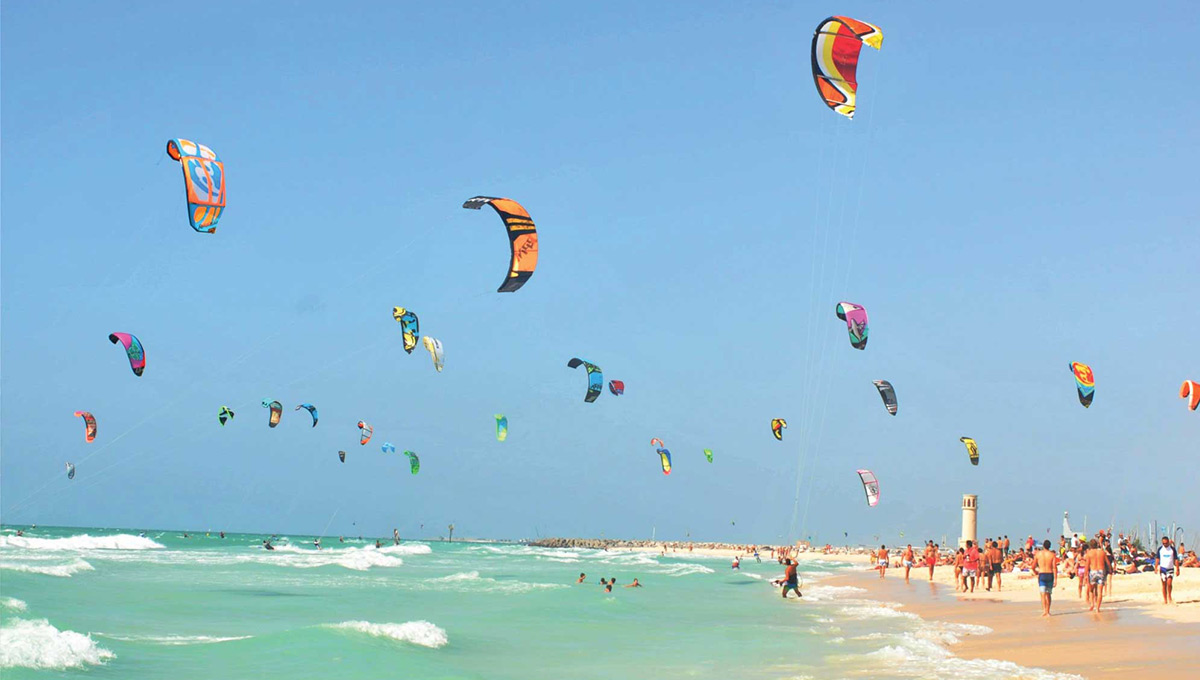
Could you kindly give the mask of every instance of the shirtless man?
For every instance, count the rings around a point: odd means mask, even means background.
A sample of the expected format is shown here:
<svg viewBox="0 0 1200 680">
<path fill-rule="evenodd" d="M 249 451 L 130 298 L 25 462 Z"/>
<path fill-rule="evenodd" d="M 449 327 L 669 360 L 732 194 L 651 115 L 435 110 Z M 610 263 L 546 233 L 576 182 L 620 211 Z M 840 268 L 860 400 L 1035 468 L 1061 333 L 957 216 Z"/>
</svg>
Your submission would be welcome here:
<svg viewBox="0 0 1200 680">
<path fill-rule="evenodd" d="M 882 545 L 877 553 L 877 566 L 879 570 L 879 578 L 884 578 L 886 570 L 889 565 L 888 552 L 885 545 Z"/>
<path fill-rule="evenodd" d="M 1037 575 L 1043 610 L 1042 617 L 1049 617 L 1053 590 L 1057 583 L 1057 570 L 1058 558 L 1057 554 L 1050 550 L 1051 544 L 1048 539 L 1043 542 L 1043 548 L 1035 553 L 1032 567 L 1033 573 Z"/>
<path fill-rule="evenodd" d="M 998 541 L 993 541 L 987 551 L 989 555 L 990 559 L 991 568 L 988 574 L 987 590 L 991 590 L 993 576 L 995 578 L 997 591 L 1002 591 L 1002 570 L 1003 556 Z"/>
<path fill-rule="evenodd" d="M 1089 583 L 1088 587 L 1091 594 L 1091 604 L 1088 611 L 1100 611 L 1104 593 L 1104 588 L 1108 574 L 1108 555 L 1099 545 L 1097 539 L 1091 539 L 1088 544 L 1089 549 L 1084 557 L 1088 572 Z"/>
<path fill-rule="evenodd" d="M 902 559 L 905 571 L 905 584 L 909 583 L 909 575 L 910 569 L 915 565 L 913 549 L 909 543 L 902 555 Z"/>
<path fill-rule="evenodd" d="M 798 584 L 797 564 L 794 560 L 787 559 L 784 582 L 782 585 L 782 597 L 786 600 L 789 590 L 794 590 L 798 597 L 803 597 Z"/>
</svg>

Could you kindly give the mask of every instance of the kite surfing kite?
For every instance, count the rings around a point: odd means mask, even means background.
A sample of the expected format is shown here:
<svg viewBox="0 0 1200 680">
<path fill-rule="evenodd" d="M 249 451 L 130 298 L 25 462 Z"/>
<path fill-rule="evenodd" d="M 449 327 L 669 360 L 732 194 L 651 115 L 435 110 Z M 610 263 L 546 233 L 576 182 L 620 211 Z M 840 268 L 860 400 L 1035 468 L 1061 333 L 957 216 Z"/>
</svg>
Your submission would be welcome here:
<svg viewBox="0 0 1200 680">
<path fill-rule="evenodd" d="M 703 452 L 706 458 L 708 463 L 712 463 L 713 459 L 713 453 L 711 449 L 703 449 Z"/>
<path fill-rule="evenodd" d="M 1085 408 L 1090 407 L 1094 397 L 1095 384 L 1093 370 L 1086 364 L 1077 362 L 1073 362 L 1068 365 L 1074 375 L 1077 386 L 1078 397 L 1081 404 Z"/>
<path fill-rule="evenodd" d="M 420 467 L 420 463 L 419 458 L 415 452 L 406 450 L 404 453 L 409 459 L 410 463 L 410 468 L 411 474 L 415 475 L 418 474 Z"/>
<path fill-rule="evenodd" d="M 623 381 L 617 380 L 613 380 L 608 383 L 609 391 L 615 396 L 623 395 L 625 388 Z"/>
<path fill-rule="evenodd" d="M 113 333 L 108 336 L 111 343 L 116 344 L 120 342 L 126 351 L 131 369 L 135 375 L 140 377 L 143 373 L 146 364 L 145 355 L 142 345 L 136 336 L 126 333 Z"/>
<path fill-rule="evenodd" d="M 850 342 L 855 349 L 864 350 L 868 339 L 868 317 L 865 308 L 848 302 L 839 302 L 836 308 L 836 314 L 839 319 L 846 322 L 848 330 Z"/>
<path fill-rule="evenodd" d="M 386 454 L 389 453 L 395 453 L 396 449 L 394 445 L 390 442 L 386 442 L 381 446 L 381 451 Z"/>
<path fill-rule="evenodd" d="M 601 393 L 604 384 L 602 372 L 601 368 L 589 362 L 576 358 L 571 358 L 568 363 L 568 367 L 573 369 L 583 365 L 587 372 L 588 382 L 588 386 L 584 401 L 590 403 L 595 401 Z"/>
<path fill-rule="evenodd" d="M 228 420 L 233 420 L 235 412 L 226 406 L 221 406 L 218 412 L 218 418 L 221 425 L 224 426 Z"/>
<path fill-rule="evenodd" d="M 274 428 L 279 424 L 282 413 L 282 404 L 278 401 L 272 401 L 262 400 L 262 406 L 270 409 L 269 427 Z"/>
<path fill-rule="evenodd" d="M 360 430 L 360 445 L 366 445 L 370 440 L 373 434 L 373 427 L 361 420 L 356 424 Z"/>
<path fill-rule="evenodd" d="M 649 445 L 661 448 L 665 446 L 664 442 L 658 438 L 652 438 Z"/>
<path fill-rule="evenodd" d="M 656 453 L 660 456 L 660 461 L 662 469 L 664 475 L 669 475 L 671 472 L 671 455 L 668 449 L 660 447 L 656 449 Z"/>
<path fill-rule="evenodd" d="M 778 418 L 772 419 L 771 424 L 772 431 L 774 436 L 777 440 L 782 441 L 783 435 L 783 429 L 787 429 L 787 423 L 785 419 Z"/>
<path fill-rule="evenodd" d="M 879 488 L 879 483 L 874 474 L 870 470 L 862 469 L 856 470 L 862 482 L 868 505 L 872 507 L 877 505 L 880 497 Z"/>
<path fill-rule="evenodd" d="M 95 418 L 90 412 L 82 411 L 74 411 L 74 416 L 83 418 L 85 425 L 85 440 L 88 444 L 95 440 L 97 432 L 97 424 Z"/>
<path fill-rule="evenodd" d="M 495 414 L 496 428 L 496 437 L 498 441 L 502 442 L 506 440 L 508 432 L 508 422 L 506 416 L 499 414 Z"/>
<path fill-rule="evenodd" d="M 429 336 L 424 336 L 422 339 L 424 346 L 429 352 L 437 372 L 441 372 L 444 366 L 444 355 L 442 343 L 440 341 Z"/>
<path fill-rule="evenodd" d="M 338 450 L 338 455 L 340 462 L 345 463 L 346 453 L 344 450 Z"/>
<path fill-rule="evenodd" d="M 887 410 L 891 415 L 895 416 L 897 412 L 898 408 L 896 396 L 893 388 L 889 381 L 883 380 L 877 380 L 872 382 L 874 382 Z"/>
<path fill-rule="evenodd" d="M 841 16 L 832 16 L 821 22 L 814 32 L 811 57 L 813 79 L 820 96 L 833 111 L 852 119 L 856 109 L 857 77 L 856 73 L 861 50 L 864 44 L 880 50 L 883 37 L 878 26 Z"/>
<path fill-rule="evenodd" d="M 410 354 L 415 348 L 417 344 L 417 340 L 420 336 L 419 329 L 419 321 L 417 316 L 414 312 L 407 310 L 403 307 L 393 307 L 393 317 L 400 324 L 403 338 L 403 347 L 406 352 Z"/>
<path fill-rule="evenodd" d="M 1181 386 L 1179 394 L 1180 398 L 1189 399 L 1186 405 L 1192 411 L 1196 411 L 1200 404 L 1200 383 L 1190 380 L 1185 380 Z"/>
<path fill-rule="evenodd" d="M 75 477 L 75 465 L 69 462 L 68 461 L 65 465 L 67 473 L 67 477 L 70 481 Z"/>
<path fill-rule="evenodd" d="M 172 159 L 180 162 L 184 176 L 189 220 L 194 231 L 213 233 L 225 206 L 225 177 L 223 164 L 218 158 L 216 153 L 208 147 L 185 139 L 172 139 L 167 142 L 167 151 Z"/>
<path fill-rule="evenodd" d="M 972 465 L 978 466 L 979 462 L 979 455 L 977 445 L 974 439 L 967 437 L 961 437 L 960 440 L 966 447 Z"/>
<path fill-rule="evenodd" d="M 537 265 L 538 243 L 536 228 L 528 212 L 519 204 L 511 199 L 481 196 L 477 196 L 465 201 L 462 208 L 479 210 L 484 205 L 491 205 L 503 221 L 510 241 L 511 259 L 507 276 L 497 292 L 514 292 L 520 289 L 532 275 Z"/>
<path fill-rule="evenodd" d="M 318 420 L 318 411 L 316 407 L 306 403 L 296 406 L 294 410 L 299 410 L 304 409 L 309 412 L 313 420 L 312 427 L 316 427 Z"/>
</svg>

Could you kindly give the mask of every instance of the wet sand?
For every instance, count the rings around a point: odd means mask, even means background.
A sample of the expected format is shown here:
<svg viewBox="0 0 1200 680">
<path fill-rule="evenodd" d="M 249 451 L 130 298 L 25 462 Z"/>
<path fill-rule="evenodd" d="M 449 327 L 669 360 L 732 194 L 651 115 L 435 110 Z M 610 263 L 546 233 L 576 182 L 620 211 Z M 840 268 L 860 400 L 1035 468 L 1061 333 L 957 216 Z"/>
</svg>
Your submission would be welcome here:
<svg viewBox="0 0 1200 680">
<path fill-rule="evenodd" d="M 830 584 L 851 585 L 866 589 L 870 598 L 901 603 L 905 609 L 925 619 L 986 626 L 994 631 L 990 634 L 966 636 L 950 649 L 961 658 L 1007 660 L 1028 667 L 1036 667 L 1093 678 L 1128 678 L 1131 671 L 1162 671 L 1186 677 L 1200 667 L 1200 624 L 1152 618 L 1141 609 L 1145 604 L 1120 595 L 1119 589 L 1101 614 L 1090 613 L 1084 600 L 1076 598 L 1073 581 L 1069 590 L 1062 585 L 1066 579 L 1060 580 L 1049 618 L 1042 618 L 1038 599 L 1010 601 L 989 597 L 970 597 L 954 592 L 953 586 L 928 581 L 928 572 L 913 571 L 910 584 L 903 583 L 903 569 L 889 569 L 889 578 L 879 579 L 876 571 L 865 569 L 829 580 Z"/>
</svg>

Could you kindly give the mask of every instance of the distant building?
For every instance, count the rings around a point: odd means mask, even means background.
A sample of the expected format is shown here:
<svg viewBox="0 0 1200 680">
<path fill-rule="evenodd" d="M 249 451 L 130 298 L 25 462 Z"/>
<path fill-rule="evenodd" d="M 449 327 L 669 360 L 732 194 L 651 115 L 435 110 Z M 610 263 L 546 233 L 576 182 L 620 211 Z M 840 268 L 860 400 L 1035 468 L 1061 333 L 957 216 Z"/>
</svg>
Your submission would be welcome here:
<svg viewBox="0 0 1200 680">
<path fill-rule="evenodd" d="M 976 544 L 978 543 L 977 534 L 977 495 L 973 494 L 964 494 L 962 502 L 962 533 L 959 540 L 959 547 L 965 547 L 966 541 L 969 540 Z"/>
</svg>

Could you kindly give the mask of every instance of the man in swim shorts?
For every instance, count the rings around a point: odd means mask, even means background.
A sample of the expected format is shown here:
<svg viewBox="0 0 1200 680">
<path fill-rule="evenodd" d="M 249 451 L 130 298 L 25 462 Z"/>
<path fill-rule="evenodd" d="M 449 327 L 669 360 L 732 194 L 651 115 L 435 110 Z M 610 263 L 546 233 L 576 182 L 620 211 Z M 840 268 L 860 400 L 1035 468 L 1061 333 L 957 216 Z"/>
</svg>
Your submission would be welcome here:
<svg viewBox="0 0 1200 680">
<path fill-rule="evenodd" d="M 1170 540 L 1167 536 L 1163 536 L 1161 545 L 1155 557 L 1155 570 L 1159 574 L 1162 585 L 1164 604 L 1173 604 L 1172 593 L 1173 579 L 1179 575 L 1180 564 L 1177 550 L 1171 544 Z"/>
<path fill-rule="evenodd" d="M 973 541 L 967 540 L 963 563 L 963 577 L 964 591 L 969 581 L 969 590 L 973 593 L 977 578 L 980 562 L 980 553 Z"/>
<path fill-rule="evenodd" d="M 785 560 L 786 566 L 784 583 L 782 587 L 782 597 L 786 600 L 789 590 L 794 590 L 799 598 L 803 596 L 798 587 L 797 562 L 788 559 Z"/>
<path fill-rule="evenodd" d="M 914 553 L 911 544 L 907 544 L 905 551 L 903 552 L 902 559 L 905 570 L 905 582 L 909 583 L 909 574 L 910 570 L 914 565 Z"/>
<path fill-rule="evenodd" d="M 881 545 L 881 547 L 877 553 L 877 567 L 879 570 L 879 578 L 884 578 L 887 567 L 888 569 L 889 563 L 888 552 L 885 545 Z"/>
<path fill-rule="evenodd" d="M 1057 570 L 1058 558 L 1057 554 L 1050 550 L 1051 544 L 1048 539 L 1043 542 L 1042 549 L 1035 553 L 1033 563 L 1033 571 L 1038 577 L 1038 588 L 1040 593 L 1043 610 L 1042 617 L 1050 617 L 1052 593 L 1057 584 Z"/>
<path fill-rule="evenodd" d="M 1099 542 L 1093 538 L 1088 543 L 1088 550 L 1084 558 L 1088 569 L 1089 589 L 1091 596 L 1091 605 L 1088 610 L 1099 612 L 1104 594 L 1104 586 L 1107 580 L 1108 570 L 1108 555 L 1100 546 Z"/>
</svg>

